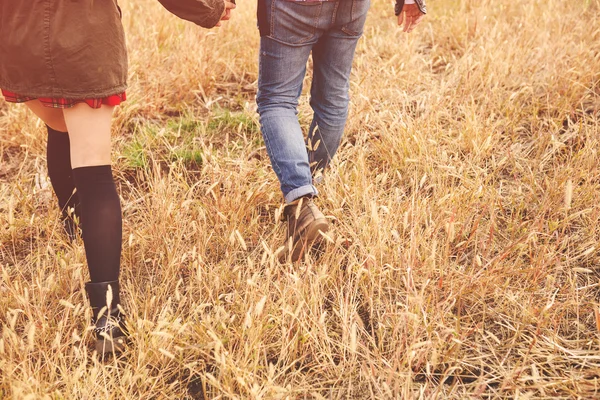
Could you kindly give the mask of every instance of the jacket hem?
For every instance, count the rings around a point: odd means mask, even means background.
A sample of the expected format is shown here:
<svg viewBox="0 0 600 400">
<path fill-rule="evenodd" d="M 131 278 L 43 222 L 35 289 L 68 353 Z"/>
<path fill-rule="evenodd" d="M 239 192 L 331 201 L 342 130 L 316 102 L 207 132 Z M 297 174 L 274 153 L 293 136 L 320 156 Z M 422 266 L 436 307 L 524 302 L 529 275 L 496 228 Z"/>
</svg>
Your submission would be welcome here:
<svg viewBox="0 0 600 400">
<path fill-rule="evenodd" d="M 0 80 L 0 88 L 23 96 L 35 98 L 58 98 L 78 100 L 83 99 L 98 99 L 114 95 L 120 94 L 125 92 L 127 88 L 127 84 L 122 84 L 108 88 L 97 90 L 76 91 L 55 89 L 39 88 L 36 89 L 26 88 Z"/>
</svg>

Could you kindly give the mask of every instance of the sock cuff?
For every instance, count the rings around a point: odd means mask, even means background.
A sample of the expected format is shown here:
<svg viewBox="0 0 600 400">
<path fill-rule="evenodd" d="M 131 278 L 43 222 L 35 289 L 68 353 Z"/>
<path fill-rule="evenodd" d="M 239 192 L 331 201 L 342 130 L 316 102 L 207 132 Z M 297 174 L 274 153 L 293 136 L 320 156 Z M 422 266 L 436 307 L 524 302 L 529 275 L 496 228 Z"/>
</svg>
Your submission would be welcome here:
<svg viewBox="0 0 600 400">
<path fill-rule="evenodd" d="M 72 171 L 74 180 L 79 191 L 79 185 L 82 184 L 87 186 L 88 185 L 96 183 L 102 183 L 107 182 L 114 183 L 111 165 L 100 165 L 98 166 L 87 166 L 74 168 Z"/>
</svg>

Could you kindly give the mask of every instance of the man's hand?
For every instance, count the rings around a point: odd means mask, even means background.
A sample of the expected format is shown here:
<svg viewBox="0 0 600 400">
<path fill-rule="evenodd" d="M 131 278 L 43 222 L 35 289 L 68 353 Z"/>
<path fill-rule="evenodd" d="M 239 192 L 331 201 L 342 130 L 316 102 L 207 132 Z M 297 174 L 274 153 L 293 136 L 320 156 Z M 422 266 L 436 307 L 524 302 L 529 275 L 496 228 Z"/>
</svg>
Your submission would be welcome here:
<svg viewBox="0 0 600 400">
<path fill-rule="evenodd" d="M 401 12 L 398 16 L 398 25 L 401 26 L 404 22 L 404 27 L 403 31 L 409 33 L 420 23 L 423 18 L 425 14 L 422 13 L 416 4 L 404 4 L 403 8 Z"/>
<path fill-rule="evenodd" d="M 231 11 L 236 8 L 236 4 L 233 2 L 229 2 L 231 1 L 224 0 L 225 7 L 222 15 L 220 21 L 225 21 L 229 20 L 231 17 Z M 215 25 L 218 27 L 221 26 L 221 22 L 219 22 Z"/>
</svg>

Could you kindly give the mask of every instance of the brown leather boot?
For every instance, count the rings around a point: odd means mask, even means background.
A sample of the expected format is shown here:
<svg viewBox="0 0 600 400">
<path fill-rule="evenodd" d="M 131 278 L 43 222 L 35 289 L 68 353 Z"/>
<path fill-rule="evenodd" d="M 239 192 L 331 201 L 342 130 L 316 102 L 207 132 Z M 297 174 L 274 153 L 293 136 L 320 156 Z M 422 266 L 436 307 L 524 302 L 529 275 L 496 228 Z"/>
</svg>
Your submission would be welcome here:
<svg viewBox="0 0 600 400">
<path fill-rule="evenodd" d="M 279 255 L 279 262 L 285 262 L 287 258 L 291 256 L 291 261 L 295 262 L 299 260 L 307 249 L 313 246 L 316 240 L 321 238 L 320 232 L 326 233 L 329 228 L 329 224 L 326 218 L 314 203 L 311 198 L 303 197 L 285 206 L 283 211 L 282 220 L 287 222 L 287 226 L 286 239 L 284 243 L 285 248 Z"/>
</svg>

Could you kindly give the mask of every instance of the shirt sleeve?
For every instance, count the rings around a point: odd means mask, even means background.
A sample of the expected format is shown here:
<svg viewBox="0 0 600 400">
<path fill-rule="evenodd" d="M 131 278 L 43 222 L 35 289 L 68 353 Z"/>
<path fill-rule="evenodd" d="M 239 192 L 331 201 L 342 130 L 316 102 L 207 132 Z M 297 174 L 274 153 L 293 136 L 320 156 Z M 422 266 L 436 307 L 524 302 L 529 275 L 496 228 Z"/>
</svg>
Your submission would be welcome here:
<svg viewBox="0 0 600 400">
<path fill-rule="evenodd" d="M 399 15 L 402 11 L 405 4 L 417 4 L 417 5 L 422 13 L 425 14 L 427 13 L 426 5 L 425 4 L 425 0 L 396 0 L 395 5 L 395 15 Z"/>
<path fill-rule="evenodd" d="M 167 10 L 180 18 L 194 23 L 205 28 L 212 28 L 218 23 L 224 10 L 225 5 L 223 0 L 158 0 Z"/>
</svg>

